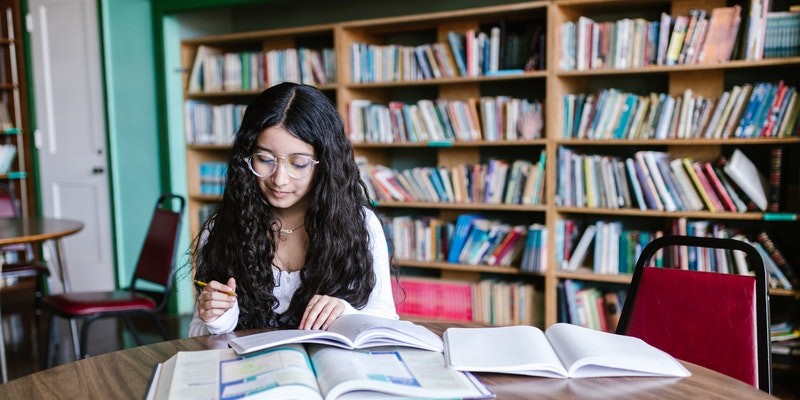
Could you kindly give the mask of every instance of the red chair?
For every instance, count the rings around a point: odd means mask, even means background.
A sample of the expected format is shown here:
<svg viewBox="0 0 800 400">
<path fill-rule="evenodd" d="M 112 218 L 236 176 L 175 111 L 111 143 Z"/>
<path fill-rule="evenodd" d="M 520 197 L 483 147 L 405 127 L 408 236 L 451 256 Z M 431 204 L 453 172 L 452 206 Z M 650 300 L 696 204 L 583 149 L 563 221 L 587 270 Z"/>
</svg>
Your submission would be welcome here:
<svg viewBox="0 0 800 400">
<path fill-rule="evenodd" d="M 47 282 L 50 272 L 46 265 L 38 262 L 34 261 L 34 254 L 30 244 L 17 244 L 0 247 L 0 251 L 3 255 L 4 262 L 1 268 L 3 279 L 10 278 L 14 278 L 31 277 L 36 278 L 36 282 L 34 294 L 35 298 L 35 311 L 37 315 L 40 314 L 40 306 L 41 300 L 47 290 Z M 20 208 L 10 189 L 7 185 L 0 185 L 0 217 L 6 217 L 11 218 L 20 216 Z"/>
<path fill-rule="evenodd" d="M 616 333 L 637 337 L 679 359 L 700 365 L 738 379 L 769 393 L 772 391 L 769 313 L 766 270 L 761 255 L 749 244 L 740 240 L 682 236 L 666 236 L 653 241 L 644 248 L 637 262 Z M 670 268 L 645 267 L 655 252 L 669 246 L 689 246 L 744 251 L 754 276 L 693 271 Z"/>
<path fill-rule="evenodd" d="M 48 296 L 43 299 L 44 308 L 50 316 L 47 364 L 51 366 L 57 339 L 55 332 L 55 317 L 59 316 L 71 320 L 82 320 L 79 344 L 73 342 L 76 359 L 86 358 L 89 326 L 96 320 L 102 318 L 122 318 L 139 346 L 142 343 L 130 317 L 139 314 L 150 315 L 164 339 L 168 340 L 168 334 L 160 319 L 158 314 L 167 304 L 172 291 L 175 266 L 175 257 L 179 236 L 180 224 L 185 202 L 182 196 L 171 194 L 164 194 L 158 199 L 129 288 L 107 292 L 77 292 Z M 163 294 L 157 299 L 151 298 L 152 290 L 144 291 L 139 287 L 142 280 L 163 287 Z M 173 210 L 167 207 L 174 205 L 176 199 L 179 205 Z"/>
</svg>

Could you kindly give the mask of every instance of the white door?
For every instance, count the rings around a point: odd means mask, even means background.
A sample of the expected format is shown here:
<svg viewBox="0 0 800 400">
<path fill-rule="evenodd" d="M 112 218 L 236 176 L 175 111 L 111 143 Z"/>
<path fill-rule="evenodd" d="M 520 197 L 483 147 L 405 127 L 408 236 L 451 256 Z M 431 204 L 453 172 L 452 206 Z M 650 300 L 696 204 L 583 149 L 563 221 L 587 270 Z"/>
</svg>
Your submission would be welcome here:
<svg viewBox="0 0 800 400">
<path fill-rule="evenodd" d="M 36 143 L 38 148 L 40 178 L 44 215 L 79 220 L 86 225 L 79 234 L 68 237 L 63 242 L 67 269 L 73 291 L 114 289 L 114 266 L 112 250 L 110 199 L 106 154 L 106 138 L 97 5 L 95 0 L 30 0 L 28 26 L 31 36 L 37 124 Z"/>
</svg>

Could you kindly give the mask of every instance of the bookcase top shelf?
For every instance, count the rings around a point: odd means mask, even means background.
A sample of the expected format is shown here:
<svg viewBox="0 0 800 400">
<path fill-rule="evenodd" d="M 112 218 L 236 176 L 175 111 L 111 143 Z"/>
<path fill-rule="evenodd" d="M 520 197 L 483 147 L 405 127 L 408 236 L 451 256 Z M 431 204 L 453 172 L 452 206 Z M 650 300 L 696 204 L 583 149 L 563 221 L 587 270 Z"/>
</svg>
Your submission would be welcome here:
<svg viewBox="0 0 800 400">
<path fill-rule="evenodd" d="M 557 69 L 555 73 L 557 76 L 565 78 L 570 77 L 618 75 L 657 74 L 663 73 L 695 71 L 710 70 L 726 70 L 756 68 L 760 68 L 778 66 L 791 66 L 800 64 L 800 57 L 787 57 L 785 58 L 772 58 L 755 61 L 747 60 L 733 60 L 719 63 L 699 64 L 686 64 L 666 66 L 649 66 L 634 68 L 621 68 L 615 69 L 611 68 L 584 70 L 565 71 Z"/>
<path fill-rule="evenodd" d="M 720 219 L 737 220 L 749 220 L 753 221 L 762 220 L 766 220 L 767 213 L 759 212 L 733 213 L 735 212 L 713 212 L 705 211 L 691 212 L 679 211 L 673 212 L 650 210 L 624 209 L 591 208 L 573 207 L 556 207 L 556 211 L 561 213 L 582 214 L 596 214 L 622 216 L 653 217 L 674 218 Z"/>
<path fill-rule="evenodd" d="M 539 212 L 544 212 L 547 208 L 543 205 L 529 205 L 507 204 L 464 203 L 441 203 L 419 202 L 378 201 L 376 204 L 381 207 L 390 208 L 429 208 L 453 210 L 475 210 L 480 211 L 484 210 L 501 211 L 516 211 Z"/>
</svg>

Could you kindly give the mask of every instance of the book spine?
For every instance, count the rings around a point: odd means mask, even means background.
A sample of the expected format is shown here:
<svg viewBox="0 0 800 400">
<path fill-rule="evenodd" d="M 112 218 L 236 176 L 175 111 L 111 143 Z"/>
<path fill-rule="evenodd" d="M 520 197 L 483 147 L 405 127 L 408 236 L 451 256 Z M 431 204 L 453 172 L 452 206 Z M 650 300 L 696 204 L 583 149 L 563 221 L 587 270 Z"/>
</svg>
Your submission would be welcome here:
<svg viewBox="0 0 800 400">
<path fill-rule="evenodd" d="M 760 243 L 771 259 L 780 270 L 784 276 L 795 289 L 800 288 L 800 278 L 795 272 L 793 268 L 787 261 L 783 254 L 776 246 L 769 235 L 766 231 L 761 231 L 757 237 L 758 242 Z"/>
<path fill-rule="evenodd" d="M 771 150 L 769 183 L 769 193 L 767 211 L 772 212 L 776 212 L 780 210 L 781 184 L 781 179 L 782 159 L 783 151 L 781 147 L 773 147 Z"/>
</svg>

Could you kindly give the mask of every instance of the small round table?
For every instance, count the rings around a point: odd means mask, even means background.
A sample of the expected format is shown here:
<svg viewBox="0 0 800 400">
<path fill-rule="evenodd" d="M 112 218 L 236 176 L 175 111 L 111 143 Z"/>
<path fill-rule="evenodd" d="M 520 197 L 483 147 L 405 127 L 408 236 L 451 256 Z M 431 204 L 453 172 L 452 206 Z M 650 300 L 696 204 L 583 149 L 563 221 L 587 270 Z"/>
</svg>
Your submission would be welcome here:
<svg viewBox="0 0 800 400">
<path fill-rule="evenodd" d="M 63 247 L 60 239 L 78 232 L 83 229 L 84 224 L 80 222 L 66 219 L 36 217 L 0 218 L 0 246 L 29 243 L 28 244 L 40 243 L 53 240 L 55 256 L 53 263 L 59 279 L 65 292 L 71 291 L 63 256 Z M 0 369 L 2 373 L 2 383 L 7 382 L 7 371 L 3 331 L 0 328 Z M 73 336 L 78 334 L 73 322 L 71 326 Z M 2 262 L 0 262 L 0 271 L 2 271 Z"/>
</svg>

